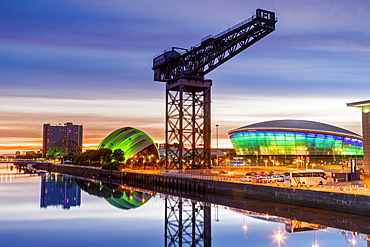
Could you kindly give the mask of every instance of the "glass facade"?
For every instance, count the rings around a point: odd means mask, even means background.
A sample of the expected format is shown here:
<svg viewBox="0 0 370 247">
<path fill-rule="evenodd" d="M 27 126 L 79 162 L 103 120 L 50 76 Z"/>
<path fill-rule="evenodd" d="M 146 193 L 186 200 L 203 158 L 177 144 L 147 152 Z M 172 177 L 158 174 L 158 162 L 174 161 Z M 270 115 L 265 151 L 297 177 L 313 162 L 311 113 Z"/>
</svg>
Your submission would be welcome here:
<svg viewBox="0 0 370 247">
<path fill-rule="evenodd" d="M 325 134 L 310 132 L 280 131 L 267 131 L 260 130 L 256 131 L 242 131 L 230 134 L 230 138 L 237 155 L 318 155 L 322 156 L 329 155 L 363 155 L 363 140 L 345 136 Z"/>
</svg>

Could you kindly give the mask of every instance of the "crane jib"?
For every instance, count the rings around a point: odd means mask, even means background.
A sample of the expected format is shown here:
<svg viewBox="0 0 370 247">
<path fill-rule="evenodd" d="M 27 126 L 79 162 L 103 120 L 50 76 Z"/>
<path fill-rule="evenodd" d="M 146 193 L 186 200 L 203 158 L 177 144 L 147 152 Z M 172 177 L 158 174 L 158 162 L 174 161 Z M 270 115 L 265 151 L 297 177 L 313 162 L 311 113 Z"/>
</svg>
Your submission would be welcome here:
<svg viewBox="0 0 370 247">
<path fill-rule="evenodd" d="M 153 61 L 154 81 L 172 82 L 182 77 L 195 76 L 203 76 L 208 73 L 253 44 L 275 30 L 275 24 L 277 20 L 274 12 L 257 9 L 256 14 L 244 21 L 233 26 L 216 35 L 210 35 L 202 39 L 201 43 L 192 47 L 188 50 L 183 48 L 173 47 L 154 57 Z"/>
</svg>

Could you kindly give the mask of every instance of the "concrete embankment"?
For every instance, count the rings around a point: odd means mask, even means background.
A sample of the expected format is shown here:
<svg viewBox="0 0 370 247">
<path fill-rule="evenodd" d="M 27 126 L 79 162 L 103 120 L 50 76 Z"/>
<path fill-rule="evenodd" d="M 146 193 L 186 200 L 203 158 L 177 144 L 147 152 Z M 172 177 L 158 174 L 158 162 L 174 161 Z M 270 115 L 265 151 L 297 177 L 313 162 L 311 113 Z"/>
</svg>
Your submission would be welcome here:
<svg viewBox="0 0 370 247">
<path fill-rule="evenodd" d="M 123 184 L 145 187 L 149 189 L 160 190 L 182 194 L 191 193 L 195 194 L 200 193 L 210 193 L 226 195 L 241 198 L 248 198 L 294 205 L 310 207 L 355 214 L 370 216 L 370 196 L 347 193 L 343 193 L 311 190 L 309 189 L 271 186 L 243 183 L 220 181 L 204 178 L 181 177 L 173 175 L 164 175 L 114 171 L 103 170 L 94 168 L 68 165 L 48 164 L 39 164 L 36 168 L 51 171 L 100 179 L 108 178 L 117 180 Z"/>
</svg>

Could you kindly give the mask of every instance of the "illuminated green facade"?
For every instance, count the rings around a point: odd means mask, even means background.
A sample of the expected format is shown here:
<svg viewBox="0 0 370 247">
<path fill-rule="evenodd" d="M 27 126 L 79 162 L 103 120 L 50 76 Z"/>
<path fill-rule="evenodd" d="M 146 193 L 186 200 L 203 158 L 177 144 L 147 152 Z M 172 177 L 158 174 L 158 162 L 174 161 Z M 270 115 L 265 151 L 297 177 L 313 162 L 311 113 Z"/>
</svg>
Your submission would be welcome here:
<svg viewBox="0 0 370 247">
<path fill-rule="evenodd" d="M 112 205 L 120 209 L 124 209 L 125 210 L 138 208 L 144 204 L 148 201 L 153 197 L 153 192 L 146 192 L 136 191 L 131 188 L 128 188 L 123 185 L 119 186 L 108 183 L 80 179 L 76 179 L 76 182 L 81 189 L 85 191 L 89 194 L 94 195 L 98 197 L 103 198 Z"/>
<path fill-rule="evenodd" d="M 69 140 L 61 142 L 57 142 L 50 146 L 46 154 L 49 158 L 50 156 L 55 157 L 60 156 L 64 156 L 67 154 L 66 151 L 67 150 L 71 151 L 70 152 L 70 153 L 77 154 L 81 153 L 81 148 L 76 142 Z"/>
<path fill-rule="evenodd" d="M 112 196 L 108 198 L 105 198 L 110 204 L 118 208 L 127 210 L 130 209 L 134 209 L 141 206 L 146 203 L 146 202 L 152 198 L 152 195 L 143 192 L 133 191 L 128 191 L 124 190 L 122 196 L 118 198 L 116 198 Z"/>
<path fill-rule="evenodd" d="M 363 142 L 361 136 L 343 129 L 333 126 L 316 122 L 297 120 L 278 120 L 274 121 L 264 122 L 243 127 L 233 130 L 229 132 L 230 138 L 237 155 L 302 155 L 319 156 L 350 155 L 363 156 Z"/>
<path fill-rule="evenodd" d="M 123 127 L 125 128 L 118 129 L 114 131 L 110 134 L 102 141 L 98 147 L 98 149 L 104 148 L 108 148 L 113 151 L 117 149 L 121 149 L 124 153 L 126 160 L 145 149 L 151 146 L 154 146 L 156 150 L 156 156 L 159 157 L 159 153 L 154 142 L 147 134 L 142 131 L 129 127 Z"/>
</svg>

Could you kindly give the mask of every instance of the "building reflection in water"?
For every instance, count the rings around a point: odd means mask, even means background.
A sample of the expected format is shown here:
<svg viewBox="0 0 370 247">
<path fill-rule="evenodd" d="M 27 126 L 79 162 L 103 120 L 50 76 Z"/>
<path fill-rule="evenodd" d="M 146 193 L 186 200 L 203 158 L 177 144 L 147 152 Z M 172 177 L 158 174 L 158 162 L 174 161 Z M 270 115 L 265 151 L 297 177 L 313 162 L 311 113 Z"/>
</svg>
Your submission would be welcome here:
<svg viewBox="0 0 370 247">
<path fill-rule="evenodd" d="M 41 181 L 41 185 L 40 208 L 46 208 L 49 206 L 60 206 L 64 209 L 70 209 L 70 207 L 80 206 L 81 202 L 81 193 L 80 189 L 77 185 L 72 177 L 54 174 L 43 174 Z"/>
<path fill-rule="evenodd" d="M 295 219 L 291 219 L 282 217 L 274 216 L 267 214 L 234 208 L 228 207 L 225 208 L 243 214 L 243 223 L 242 227 L 245 235 L 248 228 L 246 223 L 245 216 L 253 218 L 277 223 L 277 227 L 272 236 L 274 246 L 280 247 L 286 245 L 286 241 L 290 239 L 288 234 L 293 234 L 312 231 L 313 233 L 313 238 L 312 247 L 320 247 L 319 242 L 316 236 L 316 232 L 319 231 L 327 232 L 342 235 L 344 242 L 348 243 L 352 247 L 357 246 L 360 241 L 366 241 L 368 247 L 370 247 L 370 235 L 365 234 L 354 231 L 350 231 L 313 223 L 301 221 Z M 285 228 L 285 231 L 281 228 L 282 224 Z M 217 205 L 214 207 L 218 207 Z"/>
<path fill-rule="evenodd" d="M 163 194 L 158 194 L 159 198 L 163 198 L 165 207 L 164 224 L 164 247 L 188 247 L 209 247 L 212 245 L 211 228 L 211 220 L 212 210 L 214 210 L 215 223 L 219 221 L 218 209 L 235 211 L 243 217 L 242 231 L 246 240 L 247 238 L 247 231 L 251 230 L 247 223 L 247 218 L 252 218 L 272 222 L 276 222 L 276 229 L 271 232 L 272 246 L 280 247 L 289 244 L 290 234 L 294 234 L 312 231 L 313 235 L 312 241 L 308 245 L 312 247 L 319 247 L 320 243 L 316 236 L 317 231 L 329 232 L 343 236 L 343 240 L 351 247 L 358 246 L 359 242 L 363 241 L 367 242 L 367 246 L 370 247 L 369 235 L 354 231 L 335 228 L 335 224 L 330 226 L 277 216 L 270 215 L 266 213 L 257 212 L 248 210 L 224 206 L 208 202 L 203 202 L 178 196 Z M 49 205 L 62 205 L 64 209 L 73 206 L 80 205 L 80 188 L 89 194 L 104 198 L 110 204 L 118 208 L 126 210 L 138 208 L 150 200 L 157 193 L 145 189 L 96 181 L 80 179 L 73 179 L 69 177 L 64 177 L 60 175 L 49 175 L 42 177 L 42 194 L 41 207 L 45 207 Z M 339 217 L 336 222 L 343 226 Z M 74 200 L 67 200 L 74 197 Z"/>
<path fill-rule="evenodd" d="M 194 247 L 198 246 L 211 247 L 211 208 L 210 204 L 196 201 L 179 197 L 170 196 L 164 195 L 165 209 L 165 246 L 174 246 L 178 247 L 185 246 L 190 246 Z M 78 179 L 75 181 L 81 189 L 92 195 L 104 198 L 108 202 L 115 207 L 126 210 L 138 208 L 150 200 L 156 193 L 143 189 L 136 188 L 125 185 L 116 185 L 103 182 Z"/>
<path fill-rule="evenodd" d="M 136 190 L 131 187 L 123 185 L 112 184 L 104 182 L 86 180 L 82 179 L 76 179 L 76 182 L 81 189 L 91 195 L 103 198 L 110 204 L 115 207 L 120 209 L 127 210 L 138 208 L 146 203 L 153 197 L 155 193 L 150 191 L 144 190 Z"/>
<path fill-rule="evenodd" d="M 23 173 L 18 167 L 11 163 L 0 163 L 0 183 L 11 183 L 14 176 L 19 175 L 22 173 Z"/>
</svg>

